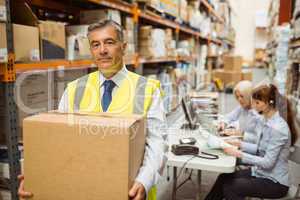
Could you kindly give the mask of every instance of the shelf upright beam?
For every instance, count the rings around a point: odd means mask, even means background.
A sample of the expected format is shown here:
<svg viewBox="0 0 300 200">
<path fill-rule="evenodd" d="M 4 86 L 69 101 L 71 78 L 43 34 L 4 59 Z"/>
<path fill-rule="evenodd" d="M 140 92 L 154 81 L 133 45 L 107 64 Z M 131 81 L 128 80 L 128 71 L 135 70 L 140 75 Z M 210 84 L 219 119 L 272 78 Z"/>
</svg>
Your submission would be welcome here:
<svg viewBox="0 0 300 200">
<path fill-rule="evenodd" d="M 20 167 L 18 147 L 18 141 L 17 118 L 17 109 L 16 104 L 14 98 L 14 88 L 16 76 L 13 48 L 13 33 L 11 17 L 11 13 L 10 0 L 5 0 L 6 4 L 7 20 L 6 27 L 7 31 L 7 42 L 8 58 L 8 62 L 3 65 L 3 73 L 2 80 L 4 92 L 4 110 L 5 118 L 4 127 L 4 131 L 6 135 L 6 140 L 8 153 L 9 163 L 10 184 L 11 198 L 13 200 L 18 200 L 18 187 L 19 183 L 17 177 L 20 173 Z"/>
</svg>

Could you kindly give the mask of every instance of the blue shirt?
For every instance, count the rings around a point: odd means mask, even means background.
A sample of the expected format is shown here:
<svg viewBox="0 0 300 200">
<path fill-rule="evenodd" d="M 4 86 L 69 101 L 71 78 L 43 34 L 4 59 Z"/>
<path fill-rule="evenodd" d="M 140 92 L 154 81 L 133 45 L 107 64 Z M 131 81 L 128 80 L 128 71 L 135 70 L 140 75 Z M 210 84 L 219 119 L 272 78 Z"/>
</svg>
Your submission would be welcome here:
<svg viewBox="0 0 300 200">
<path fill-rule="evenodd" d="M 267 178 L 279 183 L 283 185 L 289 186 L 290 182 L 288 172 L 288 159 L 290 151 L 291 141 L 291 136 L 290 131 L 288 125 L 284 119 L 277 112 L 269 119 L 258 120 L 255 130 L 259 139 L 256 144 L 244 142 L 243 141 L 241 145 L 242 155 L 242 162 L 248 164 L 253 165 L 251 169 L 253 176 Z"/>
<path fill-rule="evenodd" d="M 238 129 L 244 132 L 244 136 L 243 140 L 248 142 L 255 143 L 257 142 L 257 138 L 256 134 L 254 130 L 260 117 L 257 113 L 257 112 L 252 109 L 245 109 L 240 106 L 239 106 L 225 116 L 225 123 Z"/>
</svg>

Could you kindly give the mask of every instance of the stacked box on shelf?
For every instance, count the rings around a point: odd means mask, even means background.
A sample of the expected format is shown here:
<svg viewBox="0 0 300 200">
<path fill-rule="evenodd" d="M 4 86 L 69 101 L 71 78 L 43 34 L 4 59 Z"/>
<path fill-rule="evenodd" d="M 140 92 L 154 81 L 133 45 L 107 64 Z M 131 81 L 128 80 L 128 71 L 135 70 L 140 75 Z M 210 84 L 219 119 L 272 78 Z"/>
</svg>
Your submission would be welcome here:
<svg viewBox="0 0 300 200">
<path fill-rule="evenodd" d="M 54 103 L 54 109 L 57 109 L 58 107 L 59 102 L 68 83 L 89 73 L 87 68 L 83 68 L 81 69 L 68 69 L 56 70 L 54 73 L 54 93 L 53 97 Z"/>
<path fill-rule="evenodd" d="M 37 27 L 31 26 L 21 25 L 17 24 L 13 24 L 13 36 L 14 44 L 15 62 L 19 62 L 40 61 L 40 53 L 39 49 L 40 47 L 39 34 L 39 30 Z"/>
<path fill-rule="evenodd" d="M 125 17 L 125 21 L 123 27 L 124 25 L 124 39 L 127 43 L 127 45 L 125 51 L 125 57 L 129 57 L 133 56 L 136 52 L 135 47 L 135 39 L 134 26 L 134 22 L 132 17 Z"/>
<path fill-rule="evenodd" d="M 253 80 L 253 73 L 252 69 L 243 69 L 242 72 L 242 80 L 246 80 L 251 81 Z"/>
<path fill-rule="evenodd" d="M 199 8 L 199 2 L 201 1 L 193 1 L 191 2 L 190 2 L 187 9 L 188 9 L 188 21 L 190 26 L 194 28 L 199 30 L 202 22 L 204 20 L 204 16 L 200 13 Z"/>
<path fill-rule="evenodd" d="M 66 47 L 65 28 L 65 24 L 63 23 L 51 21 L 39 21 L 40 40 L 41 48 L 41 55 L 42 59 L 65 59 L 66 55 Z"/>
<path fill-rule="evenodd" d="M 5 0 L 0 0 L 0 21 L 6 21 L 7 20 L 6 11 L 6 7 Z"/>
<path fill-rule="evenodd" d="M 160 3 L 160 7 L 163 12 L 167 14 L 177 18 L 179 16 L 178 13 L 179 0 L 161 0 Z"/>
<path fill-rule="evenodd" d="M 178 12 L 180 20 L 185 23 L 188 23 L 188 4 L 187 0 L 179 0 L 179 4 L 178 8 L 179 10 Z"/>
<path fill-rule="evenodd" d="M 16 24 L 20 24 L 25 25 L 38 27 L 39 30 L 40 48 L 41 59 L 65 59 L 66 49 L 65 28 L 65 24 L 60 22 L 52 21 L 40 21 L 34 13 L 29 7 L 22 3 L 16 3 L 16 5 L 13 4 L 14 13 L 13 17 Z M 38 52 L 34 53 L 35 57 L 37 57 L 37 53 Z M 31 42 L 27 41 L 28 45 Z M 26 27 L 20 27 L 24 29 Z M 33 33 L 33 28 L 32 31 Z"/>
<path fill-rule="evenodd" d="M 165 45 L 167 53 L 167 56 L 170 57 L 175 57 L 176 55 L 176 42 L 173 37 L 173 34 L 172 29 L 167 29 L 165 30 L 166 36 L 165 41 Z"/>
<path fill-rule="evenodd" d="M 87 59 L 91 58 L 90 48 L 89 41 L 87 36 L 88 32 L 88 26 L 90 25 L 76 25 L 72 26 L 66 26 L 67 42 L 67 59 L 71 60 L 82 59 Z"/>
<path fill-rule="evenodd" d="M 220 69 L 216 70 L 213 71 L 213 78 L 218 78 L 222 80 L 222 81 L 225 85 L 230 84 L 235 84 L 242 80 L 242 64 L 243 60 L 242 57 L 238 56 L 225 56 L 223 57 L 224 63 L 224 69 Z"/>
<path fill-rule="evenodd" d="M 7 62 L 7 58 L 8 54 L 7 49 L 7 45 L 6 28 L 6 24 L 4 23 L 0 23 L 0 63 Z"/>
<path fill-rule="evenodd" d="M 152 26 L 143 26 L 140 28 L 139 35 L 139 41 L 138 45 L 139 47 L 139 53 L 141 57 L 150 58 L 155 58 L 166 57 L 167 53 L 166 51 L 165 40 L 165 31 L 162 29 L 152 28 Z"/>
<path fill-rule="evenodd" d="M 275 65 L 276 73 L 274 79 L 277 83 L 278 89 L 281 94 L 285 94 L 285 90 L 287 70 L 289 59 L 288 55 L 289 43 L 291 32 L 290 26 L 288 25 L 284 25 L 282 26 L 278 26 L 276 30 L 277 32 L 277 38 L 278 46 L 277 46 L 275 54 L 276 58 Z"/>
</svg>

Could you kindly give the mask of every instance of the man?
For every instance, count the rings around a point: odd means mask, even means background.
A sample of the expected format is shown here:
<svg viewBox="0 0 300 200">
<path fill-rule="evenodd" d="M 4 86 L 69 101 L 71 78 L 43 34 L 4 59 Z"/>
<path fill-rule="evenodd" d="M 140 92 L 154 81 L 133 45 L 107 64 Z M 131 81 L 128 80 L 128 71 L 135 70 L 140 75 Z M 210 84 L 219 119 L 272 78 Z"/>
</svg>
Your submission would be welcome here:
<svg viewBox="0 0 300 200">
<path fill-rule="evenodd" d="M 90 47 L 93 58 L 99 70 L 78 79 L 68 84 L 59 105 L 59 110 L 66 112 L 88 111 L 89 112 L 106 112 L 124 114 L 142 114 L 146 116 L 147 120 L 147 133 L 144 160 L 133 185 L 129 192 L 129 197 L 134 200 L 145 200 L 148 194 L 148 199 L 152 200 L 156 199 L 156 192 L 153 186 L 157 184 L 160 175 L 166 161 L 166 146 L 164 142 L 164 134 L 160 127 L 165 127 L 165 118 L 159 82 L 155 80 L 145 78 L 129 71 L 125 67 L 123 61 L 123 57 L 126 46 L 126 42 L 124 42 L 122 27 L 113 21 L 106 20 L 92 25 L 88 28 L 88 36 L 90 43 Z M 27 198 L 33 194 L 23 191 L 24 177 L 20 176 L 21 181 L 19 191 L 20 197 Z"/>
</svg>

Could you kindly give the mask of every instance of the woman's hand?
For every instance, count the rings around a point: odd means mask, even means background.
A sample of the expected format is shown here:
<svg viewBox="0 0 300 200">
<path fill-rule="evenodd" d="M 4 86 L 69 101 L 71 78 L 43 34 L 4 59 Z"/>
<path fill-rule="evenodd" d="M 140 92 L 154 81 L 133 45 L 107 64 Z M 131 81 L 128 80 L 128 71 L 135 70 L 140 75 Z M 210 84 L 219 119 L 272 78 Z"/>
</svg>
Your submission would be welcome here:
<svg viewBox="0 0 300 200">
<path fill-rule="evenodd" d="M 227 139 L 224 139 L 225 142 L 239 148 L 241 147 L 241 140 L 236 139 L 232 139 L 228 138 L 230 139 L 225 140 Z"/>
<path fill-rule="evenodd" d="M 224 129 L 226 130 L 222 131 L 222 134 L 229 136 L 242 136 L 242 131 L 241 131 L 237 129 L 232 128 L 228 129 Z"/>
<path fill-rule="evenodd" d="M 228 148 L 223 148 L 223 150 L 226 154 L 239 158 L 243 157 L 242 156 L 242 152 L 236 148 L 232 147 L 226 147 Z"/>
</svg>

